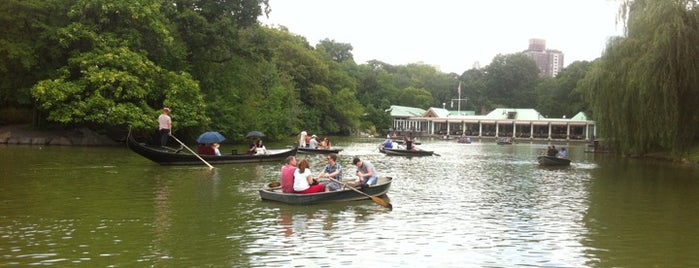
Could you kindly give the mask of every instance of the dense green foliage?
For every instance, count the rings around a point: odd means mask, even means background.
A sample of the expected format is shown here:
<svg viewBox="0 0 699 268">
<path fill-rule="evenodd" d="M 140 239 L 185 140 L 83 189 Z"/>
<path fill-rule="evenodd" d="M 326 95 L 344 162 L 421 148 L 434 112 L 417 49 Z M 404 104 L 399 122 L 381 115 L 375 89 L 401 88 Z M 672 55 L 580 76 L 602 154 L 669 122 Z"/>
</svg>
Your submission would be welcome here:
<svg viewBox="0 0 699 268">
<path fill-rule="evenodd" d="M 638 0 L 625 2 L 621 13 L 627 21 L 627 37 L 614 39 L 610 42 L 604 55 L 591 69 L 584 81 L 591 106 L 597 115 L 596 120 L 602 132 L 610 138 L 610 142 L 620 153 L 635 154 L 666 150 L 679 154 L 683 153 L 699 140 L 699 114 L 695 111 L 699 101 L 699 30 L 699 11 L 696 1 L 684 0 Z"/>
<path fill-rule="evenodd" d="M 271 10 L 266 0 L 108 0 L 5 0 L 0 9 L 0 80 L 0 123 L 18 122 L 18 113 L 30 114 L 34 124 L 88 125 L 94 128 L 129 125 L 141 131 L 153 133 L 160 107 L 171 107 L 175 131 L 191 137 L 204 130 L 218 130 L 231 140 L 241 140 L 249 130 L 260 130 L 273 139 L 295 135 L 303 129 L 316 134 L 347 134 L 359 132 L 382 132 L 391 127 L 392 120 L 387 110 L 392 104 L 424 108 L 446 106 L 453 111 L 459 104 L 457 87 L 461 83 L 461 109 L 483 114 L 496 107 L 535 108 L 548 117 L 572 116 L 581 111 L 594 115 L 606 135 L 632 145 L 619 147 L 641 152 L 656 148 L 679 148 L 696 140 L 697 115 L 688 109 L 697 105 L 697 19 L 693 1 L 629 1 L 629 36 L 615 39 L 603 57 L 595 62 L 573 62 L 555 78 L 541 76 L 533 60 L 521 53 L 498 55 L 484 68 L 466 70 L 463 74 L 444 73 L 432 66 L 422 64 L 392 65 L 376 59 L 359 65 L 354 61 L 351 44 L 324 38 L 313 45 L 305 38 L 291 33 L 283 26 L 261 26 L 257 19 Z"/>
</svg>

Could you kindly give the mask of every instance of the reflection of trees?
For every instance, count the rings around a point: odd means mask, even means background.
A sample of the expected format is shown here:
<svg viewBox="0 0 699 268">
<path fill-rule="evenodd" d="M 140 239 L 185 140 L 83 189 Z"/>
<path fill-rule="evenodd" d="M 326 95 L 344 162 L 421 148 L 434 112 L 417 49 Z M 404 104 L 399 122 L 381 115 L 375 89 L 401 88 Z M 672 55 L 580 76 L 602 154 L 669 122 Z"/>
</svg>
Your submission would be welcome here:
<svg viewBox="0 0 699 268">
<path fill-rule="evenodd" d="M 599 267 L 697 267 L 699 260 L 695 253 L 699 245 L 699 218 L 696 213 L 699 209 L 697 170 L 682 171 L 664 163 L 651 163 L 647 161 L 605 160 L 602 167 L 593 171 L 593 179 L 589 187 L 589 207 L 583 218 L 586 232 L 580 242 L 588 248 L 587 253 L 593 261 L 589 265 Z"/>
<path fill-rule="evenodd" d="M 165 245 L 167 245 L 169 241 L 169 232 L 171 225 L 171 211 L 169 199 L 170 197 L 170 189 L 163 178 L 159 176 L 156 179 L 154 205 L 155 214 L 154 223 L 155 230 L 154 253 L 157 257 L 156 259 L 162 259 L 170 255 L 169 251 Z"/>
</svg>

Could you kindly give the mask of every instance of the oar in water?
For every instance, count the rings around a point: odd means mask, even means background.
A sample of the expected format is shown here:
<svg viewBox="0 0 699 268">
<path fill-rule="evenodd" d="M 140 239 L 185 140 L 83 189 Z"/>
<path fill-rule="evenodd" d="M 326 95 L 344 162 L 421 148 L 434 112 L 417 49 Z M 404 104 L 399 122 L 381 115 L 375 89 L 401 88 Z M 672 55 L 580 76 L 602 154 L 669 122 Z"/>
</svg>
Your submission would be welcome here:
<svg viewBox="0 0 699 268">
<path fill-rule="evenodd" d="M 343 182 L 337 180 L 333 178 L 328 177 L 330 180 L 341 184 L 350 189 L 354 190 L 354 191 L 371 198 L 372 201 L 382 206 L 392 210 L 392 205 L 388 202 L 378 197 L 372 196 L 365 193 Z"/>
<path fill-rule="evenodd" d="M 184 147 L 193 154 L 199 159 L 203 162 L 211 169 L 215 168 L 211 165 L 200 156 L 192 150 L 182 142 L 173 135 L 171 134 L 169 134 L 169 135 Z"/>
</svg>

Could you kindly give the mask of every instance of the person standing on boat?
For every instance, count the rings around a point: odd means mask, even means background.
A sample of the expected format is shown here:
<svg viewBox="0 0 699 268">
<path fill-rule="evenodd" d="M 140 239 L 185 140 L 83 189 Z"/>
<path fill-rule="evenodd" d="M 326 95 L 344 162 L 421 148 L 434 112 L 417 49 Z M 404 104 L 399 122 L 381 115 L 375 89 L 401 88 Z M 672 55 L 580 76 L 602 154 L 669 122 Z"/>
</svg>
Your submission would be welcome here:
<svg viewBox="0 0 699 268">
<path fill-rule="evenodd" d="M 342 166 L 336 162 L 337 158 L 337 154 L 331 153 L 327 156 L 328 164 L 324 168 L 324 170 L 317 176 L 319 179 L 326 178 L 332 178 L 338 181 L 342 181 L 343 176 L 342 175 Z M 326 184 L 326 191 L 333 191 L 341 189 L 343 185 L 337 182 L 331 181 Z"/>
<path fill-rule="evenodd" d="M 303 194 L 307 194 L 325 191 L 325 186 L 316 182 L 313 178 L 312 173 L 309 167 L 309 163 L 307 159 L 303 159 L 298 165 L 298 167 L 294 173 L 294 179 L 293 190 L 297 193 Z"/>
<path fill-rule="evenodd" d="M 301 148 L 305 148 L 307 146 L 306 139 L 307 135 L 308 135 L 306 130 L 304 130 L 300 133 L 299 138 L 299 147 Z"/>
<path fill-rule="evenodd" d="M 369 185 L 373 185 L 377 184 L 378 180 L 378 175 L 373 165 L 368 161 L 363 161 L 357 157 L 353 158 L 353 163 L 357 168 L 356 174 L 359 178 L 355 181 L 356 185 L 362 186 L 362 188 L 366 187 Z"/>
<path fill-rule="evenodd" d="M 158 117 L 159 127 L 159 131 L 161 136 L 160 139 L 161 147 L 166 147 L 169 137 L 171 134 L 172 125 L 171 121 L 171 117 L 169 116 L 170 110 L 167 106 L 162 109 L 162 114 Z"/>
<path fill-rule="evenodd" d="M 286 164 L 281 169 L 281 176 L 280 183 L 281 181 L 282 192 L 287 193 L 294 193 L 294 174 L 297 165 L 297 161 L 295 156 L 289 156 L 286 160 Z"/>
</svg>

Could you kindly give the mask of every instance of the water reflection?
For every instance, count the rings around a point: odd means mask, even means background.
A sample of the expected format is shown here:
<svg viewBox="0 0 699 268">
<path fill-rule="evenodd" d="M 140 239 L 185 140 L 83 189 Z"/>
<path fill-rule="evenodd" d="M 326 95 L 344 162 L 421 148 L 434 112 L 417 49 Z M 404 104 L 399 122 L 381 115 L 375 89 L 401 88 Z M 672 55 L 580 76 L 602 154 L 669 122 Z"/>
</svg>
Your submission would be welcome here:
<svg viewBox="0 0 699 268">
<path fill-rule="evenodd" d="M 466 144 L 423 140 L 422 148 L 435 151 L 442 156 L 408 158 L 382 155 L 378 152 L 376 140 L 335 139 L 335 144 L 344 148 L 338 161 L 349 173 L 355 169 L 350 162 L 355 155 L 372 162 L 380 173 L 394 178 L 389 195 L 394 210 L 388 210 L 369 200 L 345 203 L 307 206 L 292 206 L 260 200 L 257 190 L 271 181 L 278 180 L 281 163 L 222 165 L 210 171 L 206 166 L 183 167 L 158 166 L 124 149 L 80 148 L 42 148 L 40 155 L 24 147 L 17 150 L 0 147 L 0 172 L 3 184 L 0 191 L 0 255 L 8 265 L 94 266 L 337 267 L 341 266 L 422 267 L 698 267 L 699 258 L 693 254 L 699 247 L 699 185 L 697 169 L 674 164 L 622 159 L 607 155 L 585 154 L 583 146 L 567 145 L 573 164 L 564 168 L 542 168 L 537 165 L 536 156 L 547 144 L 519 144 L 500 146 L 482 141 Z M 322 155 L 307 155 L 316 174 L 326 162 Z"/>
</svg>

